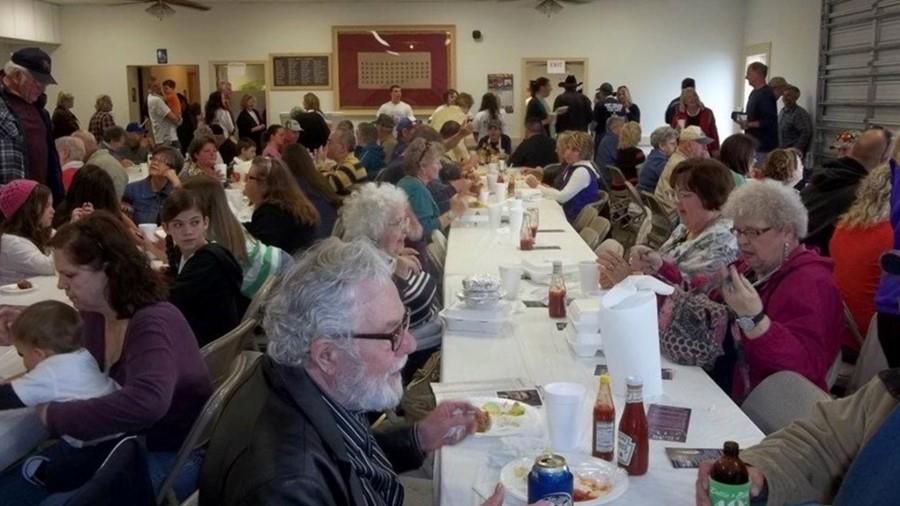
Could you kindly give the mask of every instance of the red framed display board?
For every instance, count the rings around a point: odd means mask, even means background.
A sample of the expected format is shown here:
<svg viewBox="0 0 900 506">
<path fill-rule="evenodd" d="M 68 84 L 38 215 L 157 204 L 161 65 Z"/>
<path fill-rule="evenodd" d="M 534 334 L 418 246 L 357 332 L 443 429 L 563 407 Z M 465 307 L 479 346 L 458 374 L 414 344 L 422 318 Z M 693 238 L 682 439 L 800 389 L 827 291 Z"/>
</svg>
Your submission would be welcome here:
<svg viewBox="0 0 900 506">
<path fill-rule="evenodd" d="M 428 25 L 422 26 L 333 26 L 333 46 L 335 61 L 336 86 L 334 91 L 336 107 L 340 110 L 350 110 L 359 112 L 374 111 L 382 104 L 389 101 L 389 87 L 395 83 L 403 88 L 403 100 L 419 111 L 431 110 L 443 103 L 442 96 L 446 89 L 455 87 L 455 26 Z"/>
</svg>

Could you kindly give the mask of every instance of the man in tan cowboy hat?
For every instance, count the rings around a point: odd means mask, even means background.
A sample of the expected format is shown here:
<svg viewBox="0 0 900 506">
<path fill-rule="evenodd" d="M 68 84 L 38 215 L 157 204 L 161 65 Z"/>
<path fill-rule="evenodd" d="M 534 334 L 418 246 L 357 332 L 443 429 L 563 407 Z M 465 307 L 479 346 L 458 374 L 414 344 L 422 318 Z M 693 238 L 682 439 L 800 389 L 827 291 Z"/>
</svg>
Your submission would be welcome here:
<svg viewBox="0 0 900 506">
<path fill-rule="evenodd" d="M 592 112 L 590 99 L 577 89 L 583 84 L 578 82 L 574 75 L 568 75 L 564 81 L 559 83 L 558 86 L 566 90 L 556 98 L 552 109 L 556 110 L 562 107 L 569 107 L 566 111 L 558 115 L 556 125 L 556 132 L 560 133 L 567 130 L 582 131 L 587 131 L 592 118 Z"/>
</svg>

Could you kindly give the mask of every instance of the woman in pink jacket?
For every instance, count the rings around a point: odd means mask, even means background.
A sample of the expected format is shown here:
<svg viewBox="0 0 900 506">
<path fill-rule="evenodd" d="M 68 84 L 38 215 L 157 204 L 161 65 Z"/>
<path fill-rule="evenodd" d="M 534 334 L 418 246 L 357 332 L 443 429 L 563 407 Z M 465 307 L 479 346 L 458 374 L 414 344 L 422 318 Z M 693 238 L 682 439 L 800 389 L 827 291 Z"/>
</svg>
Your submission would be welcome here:
<svg viewBox="0 0 900 506">
<path fill-rule="evenodd" d="M 745 277 L 732 266 L 723 272 L 722 298 L 738 318 L 732 332 L 737 356 L 731 391 L 734 399 L 741 399 L 766 377 L 776 372 L 788 370 L 801 374 L 826 391 L 826 375 L 837 356 L 844 334 L 848 332 L 844 321 L 841 297 L 832 274 L 833 265 L 831 260 L 799 244 L 799 239 L 806 235 L 808 220 L 807 213 L 797 192 L 774 181 L 759 181 L 736 189 L 730 196 L 723 210 L 723 215 L 733 220 L 733 230 L 737 238 L 741 256 L 751 268 Z"/>
</svg>

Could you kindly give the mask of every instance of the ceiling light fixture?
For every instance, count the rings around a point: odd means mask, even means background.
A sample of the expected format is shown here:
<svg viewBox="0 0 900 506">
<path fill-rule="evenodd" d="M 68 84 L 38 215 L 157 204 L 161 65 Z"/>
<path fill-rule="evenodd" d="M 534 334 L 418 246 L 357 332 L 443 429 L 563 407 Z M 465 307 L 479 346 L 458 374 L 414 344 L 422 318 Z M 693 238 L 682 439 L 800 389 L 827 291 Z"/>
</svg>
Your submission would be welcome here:
<svg viewBox="0 0 900 506">
<path fill-rule="evenodd" d="M 534 8 L 541 12 L 549 17 L 563 9 L 563 6 L 555 0 L 543 0 Z"/>
<path fill-rule="evenodd" d="M 166 4 L 162 2 L 156 2 L 148 7 L 145 11 L 155 17 L 161 20 L 167 17 L 174 15 L 176 11 L 172 8 Z"/>
</svg>

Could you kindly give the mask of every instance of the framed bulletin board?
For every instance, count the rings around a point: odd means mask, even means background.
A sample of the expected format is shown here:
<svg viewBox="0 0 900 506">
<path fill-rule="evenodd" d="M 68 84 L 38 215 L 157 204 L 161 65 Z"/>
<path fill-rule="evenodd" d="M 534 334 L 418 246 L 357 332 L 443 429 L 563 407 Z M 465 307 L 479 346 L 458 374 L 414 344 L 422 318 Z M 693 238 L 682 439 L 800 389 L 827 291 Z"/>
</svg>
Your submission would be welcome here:
<svg viewBox="0 0 900 506">
<path fill-rule="evenodd" d="M 422 26 L 333 26 L 333 48 L 335 56 L 335 101 L 338 109 L 360 112 L 374 112 L 382 104 L 389 100 L 389 88 L 395 84 L 403 88 L 402 100 L 410 104 L 419 115 L 442 104 L 442 94 L 446 89 L 455 87 L 455 25 L 429 25 Z"/>
<path fill-rule="evenodd" d="M 565 90 L 557 85 L 564 80 L 570 74 L 575 76 L 578 82 L 582 82 L 584 93 L 589 99 L 593 100 L 594 90 L 601 83 L 591 83 L 587 81 L 588 71 L 588 60 L 584 58 L 523 58 L 522 65 L 523 87 L 522 102 L 523 106 L 530 96 L 529 85 L 531 81 L 543 76 L 549 78 L 552 88 L 550 96 L 546 99 L 547 103 L 552 105 L 556 97 Z"/>
<path fill-rule="evenodd" d="M 331 89 L 332 85 L 331 53 L 274 53 L 269 55 L 270 88 L 274 90 L 316 90 Z"/>
</svg>

